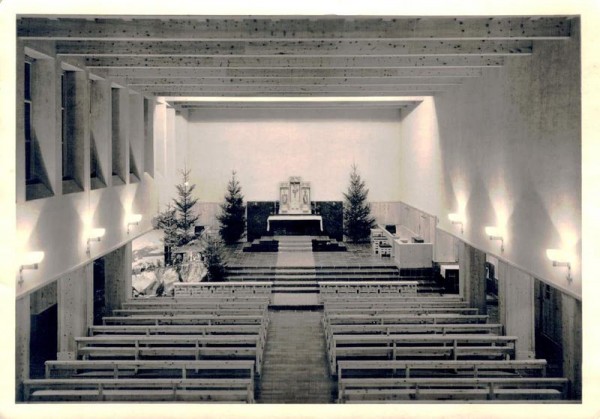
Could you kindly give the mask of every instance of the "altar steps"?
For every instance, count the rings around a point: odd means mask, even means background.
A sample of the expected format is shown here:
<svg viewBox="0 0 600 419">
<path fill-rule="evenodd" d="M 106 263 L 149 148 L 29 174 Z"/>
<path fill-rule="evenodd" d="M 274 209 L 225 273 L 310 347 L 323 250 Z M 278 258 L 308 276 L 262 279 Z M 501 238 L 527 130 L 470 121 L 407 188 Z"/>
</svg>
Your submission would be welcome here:
<svg viewBox="0 0 600 419">
<path fill-rule="evenodd" d="M 274 236 L 274 239 L 278 241 L 278 252 L 312 252 L 312 236 Z"/>
<path fill-rule="evenodd" d="M 332 266 L 319 266 L 313 267 L 291 266 L 280 267 L 274 266 L 264 267 L 230 266 L 227 270 L 227 280 L 242 281 L 273 281 L 273 293 L 318 293 L 318 282 L 323 281 L 374 281 L 378 282 L 387 281 L 418 281 L 418 292 L 431 293 L 441 292 L 442 288 L 437 284 L 430 271 L 412 270 L 403 270 L 402 274 L 395 266 L 342 266 L 338 267 Z"/>
</svg>

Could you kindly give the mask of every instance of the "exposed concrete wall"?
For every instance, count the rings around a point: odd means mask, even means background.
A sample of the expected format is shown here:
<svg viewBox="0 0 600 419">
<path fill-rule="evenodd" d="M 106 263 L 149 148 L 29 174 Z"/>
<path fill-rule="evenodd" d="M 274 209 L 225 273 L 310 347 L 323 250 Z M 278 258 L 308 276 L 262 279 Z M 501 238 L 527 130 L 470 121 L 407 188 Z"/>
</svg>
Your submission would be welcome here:
<svg viewBox="0 0 600 419">
<path fill-rule="evenodd" d="M 571 393 L 574 398 L 581 399 L 582 395 L 582 331 L 581 327 L 582 321 L 582 311 L 581 302 L 572 297 L 562 294 L 562 339 L 563 361 L 563 375 L 568 378 L 572 384 Z"/>
<path fill-rule="evenodd" d="M 22 400 L 23 397 L 21 384 L 25 378 L 29 378 L 30 332 L 31 321 L 30 318 L 30 296 L 26 295 L 16 300 L 16 312 L 15 319 L 18 326 L 15 330 L 15 378 L 16 400 Z"/>
<path fill-rule="evenodd" d="M 58 359 L 75 359 L 76 355 L 76 345 L 74 339 L 75 337 L 87 335 L 87 327 L 92 324 L 88 323 L 91 313 L 93 316 L 93 307 L 90 303 L 90 297 L 94 292 L 89 287 L 93 273 L 92 263 L 81 268 L 76 270 L 61 278 L 57 281 L 58 287 Z"/>
<path fill-rule="evenodd" d="M 91 97 L 90 106 L 90 135 L 93 139 L 96 147 L 97 155 L 104 179 L 107 185 L 110 185 L 112 168 L 111 167 L 112 156 L 111 155 L 111 140 L 112 136 L 111 125 L 111 90 L 109 81 L 101 79 L 93 80 L 92 87 L 90 93 Z"/>
<path fill-rule="evenodd" d="M 517 336 L 517 359 L 535 358 L 534 290 L 534 279 L 529 275 L 499 260 L 497 276 L 499 281 L 499 308 L 500 320 L 504 326 L 504 331 L 506 335 Z"/>
<path fill-rule="evenodd" d="M 478 308 L 481 315 L 487 312 L 486 308 L 485 285 L 485 265 L 486 257 L 485 253 L 461 241 L 458 246 L 459 250 L 459 285 L 460 293 L 472 308 Z"/>
<path fill-rule="evenodd" d="M 401 127 L 400 186 L 401 200 L 439 217 L 441 229 L 458 234 L 457 227 L 448 220 L 447 213 L 459 212 L 465 217 L 464 240 L 483 250 L 495 254 L 539 278 L 576 296 L 581 296 L 581 156 L 580 51 L 577 25 L 575 21 L 573 39 L 535 44 L 532 55 L 509 60 L 503 68 L 488 69 L 482 77 L 474 78 L 457 88 L 426 100 L 403 118 Z M 564 249 L 573 255 L 572 271 L 575 281 L 568 283 L 564 269 L 554 268 L 544 253 L 547 248 Z M 505 250 L 500 252 L 499 243 L 488 239 L 484 232 L 486 225 L 495 225 L 504 230 Z"/>
<path fill-rule="evenodd" d="M 114 310 L 120 308 L 123 302 L 132 297 L 132 254 L 131 241 L 125 245 L 104 256 L 105 264 L 105 306 L 108 314 Z"/>
</svg>

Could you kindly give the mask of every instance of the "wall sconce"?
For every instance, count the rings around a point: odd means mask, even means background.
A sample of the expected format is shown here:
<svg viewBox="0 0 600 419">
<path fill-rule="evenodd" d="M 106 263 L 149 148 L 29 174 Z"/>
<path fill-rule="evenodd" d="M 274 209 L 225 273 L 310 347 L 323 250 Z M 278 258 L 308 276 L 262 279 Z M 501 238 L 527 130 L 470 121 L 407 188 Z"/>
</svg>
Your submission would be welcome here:
<svg viewBox="0 0 600 419">
<path fill-rule="evenodd" d="M 463 226 L 464 222 L 462 217 L 459 214 L 455 213 L 452 213 L 448 214 L 448 219 L 450 220 L 452 224 L 459 224 L 461 227 L 461 234 L 464 233 Z"/>
<path fill-rule="evenodd" d="M 20 258 L 19 277 L 20 275 L 19 284 L 20 286 L 23 281 L 23 277 L 22 272 L 26 269 L 38 269 L 38 265 L 44 258 L 46 254 L 42 251 L 35 251 L 31 252 L 23 253 Z"/>
<path fill-rule="evenodd" d="M 130 214 L 127 219 L 127 234 L 131 233 L 130 232 L 130 227 L 133 225 L 138 225 L 142 219 L 142 214 Z"/>
<path fill-rule="evenodd" d="M 105 234 L 105 229 L 103 228 L 94 228 L 90 230 L 90 231 L 87 242 L 87 247 L 86 252 L 89 256 L 91 252 L 90 242 L 94 241 L 101 241 L 101 239 Z"/>
<path fill-rule="evenodd" d="M 570 259 L 567 254 L 563 251 L 559 249 L 547 249 L 546 252 L 547 257 L 552 263 L 554 267 L 562 266 L 566 266 L 568 269 L 567 275 L 567 279 L 570 283 L 572 281 L 571 270 Z"/>
<path fill-rule="evenodd" d="M 486 235 L 488 235 L 490 240 L 500 240 L 501 242 L 501 252 L 503 252 L 504 251 L 503 238 L 501 233 L 498 227 L 492 226 L 487 226 L 486 225 L 485 230 Z"/>
</svg>

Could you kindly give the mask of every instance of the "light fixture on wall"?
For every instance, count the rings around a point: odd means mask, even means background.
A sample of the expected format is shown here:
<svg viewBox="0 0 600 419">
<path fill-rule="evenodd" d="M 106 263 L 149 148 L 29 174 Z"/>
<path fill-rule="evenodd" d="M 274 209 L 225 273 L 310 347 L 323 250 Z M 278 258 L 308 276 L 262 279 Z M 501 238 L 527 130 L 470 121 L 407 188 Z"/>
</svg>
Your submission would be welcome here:
<svg viewBox="0 0 600 419">
<path fill-rule="evenodd" d="M 142 214 L 130 214 L 127 219 L 127 234 L 129 234 L 131 226 L 136 225 L 138 225 L 142 219 Z"/>
<path fill-rule="evenodd" d="M 38 265 L 44 258 L 46 254 L 42 251 L 34 251 L 32 252 L 27 252 L 22 254 L 20 258 L 20 263 L 19 274 L 20 278 L 19 281 L 19 285 L 21 285 L 23 281 L 23 276 L 22 272 L 26 269 L 38 269 Z"/>
<path fill-rule="evenodd" d="M 566 252 L 559 249 L 546 249 L 546 256 L 552 263 L 553 267 L 566 266 L 568 270 L 567 273 L 567 279 L 570 283 L 572 280 L 570 259 Z"/>
<path fill-rule="evenodd" d="M 464 231 L 463 226 L 464 222 L 463 218 L 458 214 L 456 213 L 451 213 L 447 215 L 452 224 L 459 224 L 461 227 L 461 235 Z"/>
<path fill-rule="evenodd" d="M 494 226 L 486 226 L 485 228 L 485 232 L 487 236 L 488 236 L 490 240 L 500 240 L 501 242 L 501 252 L 505 251 L 504 250 L 503 236 L 499 228 Z"/>
<path fill-rule="evenodd" d="M 86 251 L 89 256 L 91 252 L 91 248 L 90 245 L 92 241 L 101 241 L 102 238 L 105 234 L 105 229 L 103 228 L 93 228 L 92 230 L 91 228 L 87 241 L 87 249 Z"/>
</svg>

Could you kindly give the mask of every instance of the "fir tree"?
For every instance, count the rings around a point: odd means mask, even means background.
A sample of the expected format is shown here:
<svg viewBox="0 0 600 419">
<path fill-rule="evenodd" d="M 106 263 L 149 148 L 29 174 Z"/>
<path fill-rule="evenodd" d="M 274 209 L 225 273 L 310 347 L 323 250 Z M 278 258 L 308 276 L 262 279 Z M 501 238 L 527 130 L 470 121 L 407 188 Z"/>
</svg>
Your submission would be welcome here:
<svg viewBox="0 0 600 419">
<path fill-rule="evenodd" d="M 195 224 L 199 217 L 194 213 L 194 207 L 198 200 L 197 198 L 192 198 L 192 193 L 195 188 L 195 185 L 189 183 L 189 179 L 190 169 L 185 169 L 181 171 L 182 177 L 182 182 L 176 186 L 178 197 L 174 199 L 175 208 L 177 215 L 176 219 L 178 246 L 182 246 L 192 241 L 195 237 Z"/>
<path fill-rule="evenodd" d="M 366 241 L 370 235 L 370 229 L 374 227 L 375 223 L 374 219 L 370 214 L 370 206 L 367 201 L 368 189 L 365 188 L 365 183 L 361 178 L 357 171 L 357 167 L 353 163 L 350 175 L 350 183 L 347 193 L 344 193 L 345 200 L 344 205 L 344 233 L 350 242 L 357 242 Z"/>
<path fill-rule="evenodd" d="M 177 247 L 185 245 L 195 239 L 195 224 L 199 217 L 194 211 L 194 207 L 197 201 L 192 195 L 195 185 L 189 185 L 189 176 L 190 170 L 184 169 L 182 172 L 182 182 L 176 186 L 178 197 L 173 199 L 173 203 L 168 203 L 166 209 L 155 216 L 153 220 L 154 228 L 163 230 L 164 234 L 163 243 L 164 243 L 165 265 L 176 265 L 181 261 L 178 259 L 173 260 L 171 251 L 173 247 Z"/>
<path fill-rule="evenodd" d="M 202 254 L 203 262 L 207 270 L 207 281 L 211 282 L 224 281 L 226 278 L 226 265 L 223 260 L 223 251 L 222 242 L 220 238 L 211 234 L 206 234 L 203 238 L 203 247 Z"/>
<path fill-rule="evenodd" d="M 241 193 L 241 187 L 236 177 L 236 172 L 232 171 L 232 177 L 227 186 L 227 193 L 225 197 L 225 201 L 221 206 L 221 213 L 217 217 L 220 223 L 220 227 L 219 231 L 223 241 L 227 244 L 232 244 L 238 241 L 243 235 L 245 228 L 245 207 L 243 203 L 243 196 Z"/>
<path fill-rule="evenodd" d="M 171 265 L 171 249 L 178 244 L 179 239 L 177 235 L 177 229 L 176 210 L 170 202 L 165 210 L 156 215 L 153 220 L 153 224 L 154 228 L 163 230 L 164 235 L 163 239 L 164 249 L 164 259 L 165 265 Z"/>
</svg>

